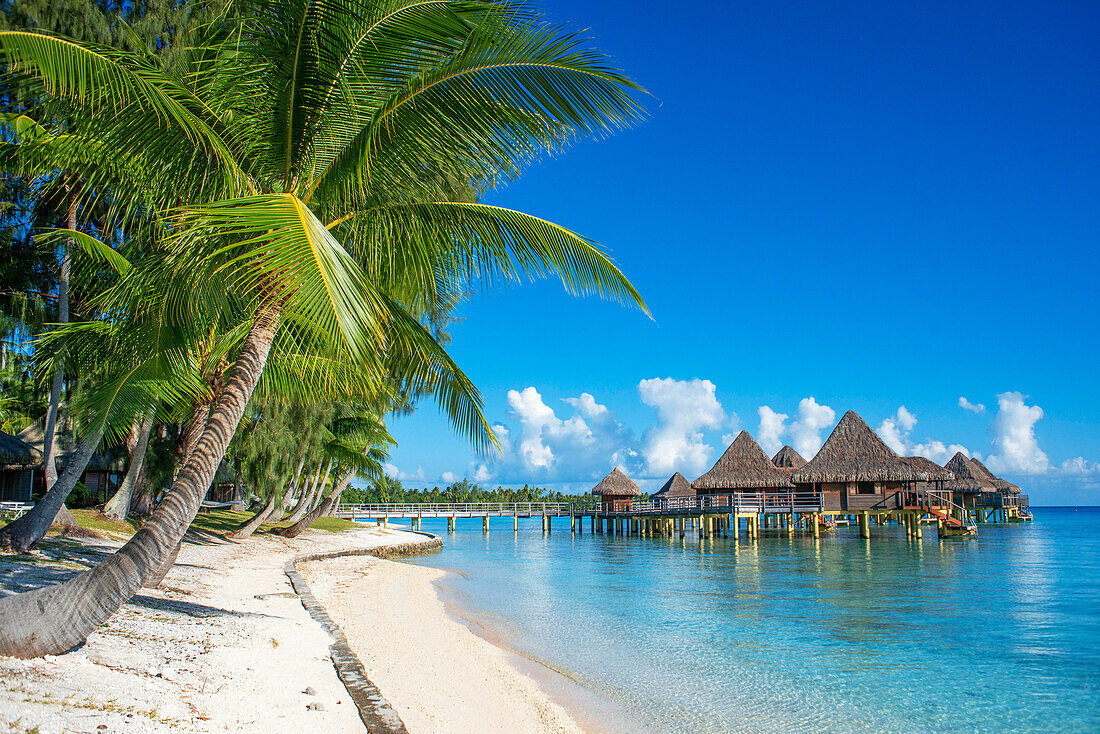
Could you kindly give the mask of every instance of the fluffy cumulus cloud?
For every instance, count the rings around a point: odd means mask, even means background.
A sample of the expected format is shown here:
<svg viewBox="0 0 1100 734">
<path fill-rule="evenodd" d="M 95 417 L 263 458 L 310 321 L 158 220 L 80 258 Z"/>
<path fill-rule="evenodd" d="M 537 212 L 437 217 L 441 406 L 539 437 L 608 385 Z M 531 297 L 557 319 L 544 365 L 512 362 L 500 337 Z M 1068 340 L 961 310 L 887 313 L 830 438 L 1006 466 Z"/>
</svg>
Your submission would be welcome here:
<svg viewBox="0 0 1100 734">
<path fill-rule="evenodd" d="M 506 394 L 512 426 L 497 424 L 492 427 L 502 445 L 502 455 L 497 462 L 496 471 L 486 465 L 471 466 L 474 481 L 484 481 L 498 475 L 502 480 L 547 481 L 599 477 L 617 464 L 628 471 L 635 471 L 640 467 L 633 434 L 616 420 L 614 414 L 588 393 L 562 400 L 572 409 L 572 415 L 559 416 L 533 386 L 520 390 L 511 390 Z"/>
<path fill-rule="evenodd" d="M 798 453 L 808 459 L 818 452 L 823 442 L 822 432 L 835 424 L 835 412 L 831 407 L 819 404 L 813 396 L 800 400 L 797 414 L 788 426 L 789 415 L 778 412 L 766 405 L 758 407 L 758 413 L 760 420 L 757 441 L 769 456 L 775 453 L 784 445 L 786 437 Z"/>
<path fill-rule="evenodd" d="M 946 444 L 940 440 L 928 439 L 923 443 L 916 443 L 911 438 L 911 434 L 917 423 L 917 417 L 903 405 L 897 411 L 894 415 L 882 421 L 877 428 L 877 433 L 890 448 L 901 456 L 922 456 L 941 464 L 946 463 L 956 452 L 961 452 L 966 456 L 976 456 L 980 458 L 980 454 L 973 453 L 960 444 Z"/>
<path fill-rule="evenodd" d="M 1026 396 L 1019 392 L 1007 392 L 997 395 L 998 411 L 989 428 L 993 452 L 987 460 L 991 471 L 1015 474 L 1036 474 L 1046 472 L 1051 466 L 1048 456 L 1039 446 L 1034 427 L 1044 414 L 1039 406 L 1025 404 Z"/>
<path fill-rule="evenodd" d="M 965 410 L 978 414 L 984 413 L 986 409 L 986 405 L 979 403 L 972 403 L 965 397 L 960 397 L 958 400 L 958 405 Z"/>
<path fill-rule="evenodd" d="M 400 470 L 396 465 L 387 462 L 383 466 L 383 470 L 386 475 L 404 481 L 421 481 L 426 478 L 424 470 L 422 466 L 418 465 L 415 473 L 412 473 Z"/>
<path fill-rule="evenodd" d="M 638 387 L 642 402 L 654 408 L 659 422 L 643 433 L 643 449 L 647 475 L 653 477 L 667 476 L 677 470 L 687 474 L 700 474 L 707 468 L 713 451 L 712 447 L 704 442 L 703 431 L 721 429 L 725 420 L 725 414 L 715 394 L 716 387 L 711 381 L 695 379 L 688 381 L 670 378 L 641 380 Z"/>
<path fill-rule="evenodd" d="M 451 484 L 458 481 L 459 477 L 451 471 L 445 471 L 441 474 L 440 479 L 447 484 Z"/>
<path fill-rule="evenodd" d="M 817 453 L 823 443 L 822 432 L 835 424 L 835 412 L 831 407 L 818 404 L 813 396 L 802 399 L 799 403 L 798 415 L 792 422 L 790 429 L 790 435 L 795 449 L 799 454 L 808 459 Z"/>
<path fill-rule="evenodd" d="M 1070 475 L 1085 476 L 1093 474 L 1100 474 L 1100 463 L 1091 461 L 1083 457 L 1079 456 L 1074 458 L 1065 460 L 1061 465 L 1062 472 Z"/>
<path fill-rule="evenodd" d="M 768 455 L 774 455 L 784 446 L 782 438 L 786 430 L 786 422 L 789 416 L 783 413 L 779 413 L 766 405 L 758 407 L 758 413 L 760 421 L 757 438 L 758 442 Z"/>
</svg>

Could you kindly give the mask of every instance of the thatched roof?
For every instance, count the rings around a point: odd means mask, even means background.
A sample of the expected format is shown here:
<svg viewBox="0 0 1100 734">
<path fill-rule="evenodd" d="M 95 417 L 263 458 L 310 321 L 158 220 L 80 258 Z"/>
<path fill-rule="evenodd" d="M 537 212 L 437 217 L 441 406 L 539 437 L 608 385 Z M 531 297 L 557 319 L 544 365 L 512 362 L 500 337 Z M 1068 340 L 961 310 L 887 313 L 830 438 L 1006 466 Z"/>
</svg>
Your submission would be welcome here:
<svg viewBox="0 0 1100 734">
<path fill-rule="evenodd" d="M 42 462 L 41 452 L 19 439 L 4 432 L 0 431 L 0 465 L 11 466 L 33 466 Z"/>
<path fill-rule="evenodd" d="M 697 490 L 772 489 L 789 489 L 793 487 L 788 474 L 775 466 L 748 432 L 742 430 L 711 469 L 693 482 L 691 486 Z"/>
<path fill-rule="evenodd" d="M 926 470 L 900 459 L 865 422 L 857 413 L 849 410 L 841 419 L 823 446 L 805 466 L 795 471 L 792 478 L 795 483 L 804 484 L 817 482 L 932 481 L 932 477 Z"/>
<path fill-rule="evenodd" d="M 654 497 L 663 498 L 692 497 L 696 496 L 696 493 L 692 486 L 681 473 L 677 472 L 655 493 Z"/>
<path fill-rule="evenodd" d="M 597 484 L 592 490 L 592 495 L 627 496 L 640 496 L 642 493 L 638 486 L 616 467 Z"/>
<path fill-rule="evenodd" d="M 953 492 L 972 493 L 991 493 L 997 491 L 993 478 L 985 468 L 958 451 L 946 464 L 946 469 L 952 472 L 953 479 L 944 484 L 944 488 Z"/>
<path fill-rule="evenodd" d="M 925 457 L 917 456 L 907 456 L 899 460 L 910 465 L 914 471 L 925 473 L 928 477 L 925 481 L 933 482 L 938 481 L 946 482 L 954 477 L 950 471 Z"/>
<path fill-rule="evenodd" d="M 1020 487 L 1014 484 L 996 476 L 977 458 L 973 458 L 970 460 L 989 476 L 997 490 L 1007 492 L 1010 494 L 1020 494 L 1022 491 Z"/>
<path fill-rule="evenodd" d="M 789 445 L 784 445 L 772 459 L 772 463 L 776 466 L 780 468 L 799 469 L 806 465 L 807 461 L 795 450 Z"/>
</svg>

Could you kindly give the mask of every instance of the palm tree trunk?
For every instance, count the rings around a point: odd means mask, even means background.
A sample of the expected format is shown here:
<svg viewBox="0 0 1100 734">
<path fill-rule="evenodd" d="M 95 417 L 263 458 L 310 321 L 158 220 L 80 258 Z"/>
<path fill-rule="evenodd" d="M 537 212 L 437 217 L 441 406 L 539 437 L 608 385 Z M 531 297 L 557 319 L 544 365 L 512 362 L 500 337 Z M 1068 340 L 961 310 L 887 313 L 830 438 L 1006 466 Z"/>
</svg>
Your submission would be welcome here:
<svg viewBox="0 0 1100 734">
<path fill-rule="evenodd" d="M 279 308 L 271 307 L 257 315 L 204 431 L 165 499 L 155 509 L 150 519 L 121 549 L 94 568 L 63 583 L 0 598 L 0 654 L 25 658 L 63 653 L 86 641 L 87 637 L 132 597 L 151 570 L 158 570 L 175 549 L 197 512 L 263 370 L 279 324 Z"/>
<path fill-rule="evenodd" d="M 46 488 L 48 493 L 57 481 L 55 439 L 56 425 L 64 379 L 64 361 L 60 358 L 51 385 L 50 399 L 44 428 L 43 445 L 43 468 Z M 67 324 L 69 320 L 69 290 L 71 271 L 71 256 L 74 245 L 72 238 L 67 238 L 63 251 L 58 284 L 58 324 Z M 65 531 L 76 527 L 78 523 L 63 503 L 56 510 L 56 517 L 51 518 L 51 523 L 59 523 Z M 72 230 L 76 229 L 77 199 L 75 186 L 70 185 L 68 205 L 66 215 L 66 227 Z"/>
<path fill-rule="evenodd" d="M 0 530 L 0 548 L 10 549 L 17 552 L 26 552 L 43 538 L 69 495 L 83 473 L 103 435 L 106 421 L 100 421 L 96 430 L 85 438 L 70 458 L 63 473 L 46 494 L 31 510 Z"/>
<path fill-rule="evenodd" d="M 306 455 L 303 453 L 298 466 L 286 493 L 284 495 L 282 502 L 282 506 L 285 508 L 292 498 L 298 487 L 298 482 L 305 463 Z M 296 505 L 295 510 L 298 509 Z"/>
<path fill-rule="evenodd" d="M 247 538 L 258 528 L 263 524 L 269 521 L 270 516 L 280 511 L 277 506 L 278 492 L 271 494 L 266 504 L 250 519 L 229 533 L 226 533 L 224 537 L 231 540 L 242 540 Z"/>
<path fill-rule="evenodd" d="M 310 508 L 316 495 L 318 488 L 324 486 L 332 466 L 332 459 L 330 459 L 325 470 L 324 477 L 318 482 L 316 475 L 307 496 L 305 493 L 287 519 L 291 523 L 297 522 Z M 318 467 L 318 475 L 320 472 L 320 467 Z"/>
<path fill-rule="evenodd" d="M 156 411 L 156 407 L 152 405 L 142 420 L 137 444 L 134 449 L 128 470 L 120 487 L 104 506 L 103 513 L 113 519 L 124 520 L 128 515 L 134 490 L 144 483 L 145 472 L 144 467 L 145 458 L 151 433 L 153 428 Z"/>
<path fill-rule="evenodd" d="M 323 502 L 298 521 L 291 525 L 283 528 L 276 528 L 271 531 L 281 536 L 291 538 L 296 537 L 302 532 L 310 527 L 316 519 L 327 514 L 332 508 L 343 490 L 347 488 L 355 473 L 354 469 L 346 473 L 344 477 L 338 482 L 328 494 Z"/>
</svg>

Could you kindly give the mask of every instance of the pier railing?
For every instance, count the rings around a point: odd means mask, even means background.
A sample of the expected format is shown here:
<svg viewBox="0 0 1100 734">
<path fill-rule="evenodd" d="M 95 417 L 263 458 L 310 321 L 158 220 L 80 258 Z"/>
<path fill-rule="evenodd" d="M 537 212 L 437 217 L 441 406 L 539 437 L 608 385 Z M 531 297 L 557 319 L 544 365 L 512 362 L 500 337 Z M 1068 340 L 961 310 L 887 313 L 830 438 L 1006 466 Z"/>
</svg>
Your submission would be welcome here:
<svg viewBox="0 0 1100 734">
<path fill-rule="evenodd" d="M 484 503 L 385 503 L 341 504 L 334 513 L 338 517 L 369 517 L 464 516 L 538 516 L 542 515 L 567 516 L 574 513 L 585 514 L 593 512 L 597 507 L 595 503 L 585 504 L 562 502 L 495 503 L 487 502 Z"/>
<path fill-rule="evenodd" d="M 769 492 L 739 491 L 725 494 L 714 494 L 683 497 L 645 499 L 632 502 L 630 509 L 608 514 L 623 515 L 674 514 L 739 513 L 755 513 L 818 512 L 824 510 L 824 500 L 822 492 L 808 491 Z"/>
</svg>

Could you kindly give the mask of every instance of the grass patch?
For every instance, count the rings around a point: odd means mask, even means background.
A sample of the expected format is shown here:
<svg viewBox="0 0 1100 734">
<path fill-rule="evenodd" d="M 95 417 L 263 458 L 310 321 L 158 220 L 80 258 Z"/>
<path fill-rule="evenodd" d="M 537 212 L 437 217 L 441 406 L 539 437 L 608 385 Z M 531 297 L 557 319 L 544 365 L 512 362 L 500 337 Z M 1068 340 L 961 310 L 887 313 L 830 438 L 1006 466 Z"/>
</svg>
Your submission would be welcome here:
<svg viewBox="0 0 1100 734">
<path fill-rule="evenodd" d="M 191 524 L 191 528 L 217 534 L 221 534 L 233 530 L 253 516 L 252 512 L 238 512 L 226 509 L 218 509 L 207 511 L 200 511 Z"/>
<path fill-rule="evenodd" d="M 127 536 L 132 536 L 142 524 L 141 520 L 134 518 L 129 518 L 124 521 L 119 521 L 108 518 L 95 509 L 72 509 L 71 511 L 80 526 L 92 530 Z"/>
</svg>

